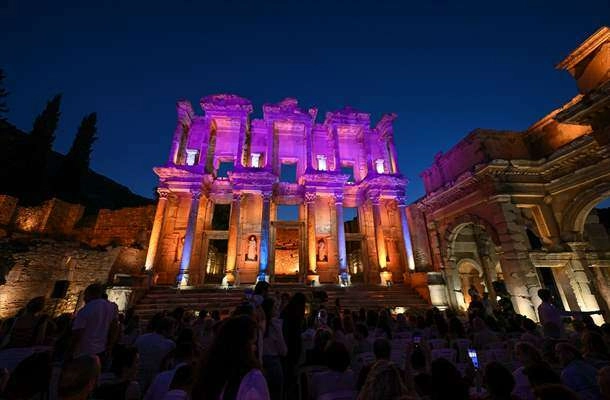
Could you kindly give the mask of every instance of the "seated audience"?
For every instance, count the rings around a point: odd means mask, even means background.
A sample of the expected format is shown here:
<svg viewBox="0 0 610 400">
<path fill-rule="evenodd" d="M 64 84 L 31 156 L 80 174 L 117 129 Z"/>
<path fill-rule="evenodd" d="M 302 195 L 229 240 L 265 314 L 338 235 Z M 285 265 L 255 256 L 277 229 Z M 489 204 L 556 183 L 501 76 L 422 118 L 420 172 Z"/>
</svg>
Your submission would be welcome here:
<svg viewBox="0 0 610 400">
<path fill-rule="evenodd" d="M 99 358 L 94 355 L 84 355 L 69 361 L 63 365 L 59 379 L 58 388 L 58 396 L 60 400 L 86 400 L 95 387 L 97 379 L 100 373 L 100 365 Z"/>
<path fill-rule="evenodd" d="M 325 365 L 328 367 L 328 371 L 320 372 L 313 374 L 309 385 L 310 391 L 310 395 L 315 399 L 325 394 L 337 392 L 354 391 L 355 395 L 355 381 L 353 373 L 349 368 L 350 364 L 350 356 L 344 344 L 337 341 L 331 341 L 326 347 L 324 351 L 324 357 L 326 361 Z"/>
</svg>

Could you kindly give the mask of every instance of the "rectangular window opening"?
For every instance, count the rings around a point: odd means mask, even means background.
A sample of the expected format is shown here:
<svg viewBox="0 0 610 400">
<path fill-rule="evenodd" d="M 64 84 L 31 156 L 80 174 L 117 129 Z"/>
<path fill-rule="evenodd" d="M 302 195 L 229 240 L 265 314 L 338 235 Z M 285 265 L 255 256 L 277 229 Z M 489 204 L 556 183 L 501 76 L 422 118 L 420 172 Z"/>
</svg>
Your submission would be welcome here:
<svg viewBox="0 0 610 400">
<path fill-rule="evenodd" d="M 234 168 L 234 162 L 232 161 L 221 161 L 217 170 L 217 178 L 228 178 L 228 172 L 233 170 Z"/>
<path fill-rule="evenodd" d="M 277 208 L 276 220 L 281 221 L 299 221 L 299 205 L 278 205 Z"/>
<path fill-rule="evenodd" d="M 356 207 L 344 207 L 343 220 L 345 229 L 345 233 L 359 233 L 359 228 L 358 211 Z"/>
<path fill-rule="evenodd" d="M 212 222 L 212 230 L 216 230 L 223 231 L 229 230 L 229 224 L 231 208 L 231 204 L 215 204 L 213 213 Z"/>
<path fill-rule="evenodd" d="M 286 163 L 284 162 L 281 164 L 280 179 L 281 182 L 293 183 L 297 183 L 297 163 Z"/>
<path fill-rule="evenodd" d="M 354 173 L 354 169 L 353 165 L 342 165 L 341 168 L 341 173 L 349 176 L 347 182 L 349 183 L 353 183 L 355 182 Z"/>
</svg>

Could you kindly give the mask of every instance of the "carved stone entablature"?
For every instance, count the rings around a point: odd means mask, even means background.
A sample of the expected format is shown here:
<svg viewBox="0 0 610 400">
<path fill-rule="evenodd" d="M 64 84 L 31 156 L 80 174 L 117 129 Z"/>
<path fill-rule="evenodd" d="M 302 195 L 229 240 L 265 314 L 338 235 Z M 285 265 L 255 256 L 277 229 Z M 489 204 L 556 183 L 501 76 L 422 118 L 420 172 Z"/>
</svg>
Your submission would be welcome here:
<svg viewBox="0 0 610 400">
<path fill-rule="evenodd" d="M 325 187 L 343 187 L 347 182 L 349 178 L 349 175 L 339 173 L 331 171 L 310 171 L 301 177 L 304 184 L 308 186 Z"/>
<path fill-rule="evenodd" d="M 253 109 L 250 101 L 234 94 L 218 94 L 216 95 L 207 96 L 201 99 L 200 103 L 202 108 L 206 113 L 210 112 L 215 113 L 232 112 L 251 113 Z"/>
<path fill-rule="evenodd" d="M 196 180 L 201 180 L 203 176 L 203 168 L 197 168 L 185 166 L 166 166 L 162 167 L 154 167 L 153 170 L 162 181 L 167 180 L 179 179 Z"/>
<path fill-rule="evenodd" d="M 291 183 L 280 182 L 276 186 L 276 192 L 278 196 L 287 196 L 302 197 L 303 187 L 299 185 Z"/>
<path fill-rule="evenodd" d="M 287 98 L 276 104 L 264 104 L 263 107 L 264 118 L 266 121 L 285 120 L 295 120 L 312 125 L 316 118 L 318 109 L 312 108 L 306 111 L 298 107 L 298 100 L 293 98 Z"/>
<path fill-rule="evenodd" d="M 380 135 L 380 138 L 384 140 L 393 139 L 393 123 L 397 116 L 396 114 L 392 113 L 387 113 L 382 116 L 380 121 L 376 124 L 375 128 Z"/>
<path fill-rule="evenodd" d="M 370 125 L 370 114 L 353 109 L 352 107 L 347 106 L 342 109 L 338 110 L 334 112 L 327 112 L 324 123 L 326 125 L 357 125 L 369 127 Z"/>
<path fill-rule="evenodd" d="M 277 176 L 270 172 L 252 168 L 247 168 L 237 171 L 233 171 L 230 175 L 230 183 L 236 188 L 243 190 L 254 190 L 267 187 L 272 187 L 278 180 Z"/>
<path fill-rule="evenodd" d="M 369 176 L 360 183 L 360 189 L 366 190 L 369 188 L 377 188 L 387 190 L 404 191 L 406 186 L 409 182 L 407 178 L 400 174 L 375 174 L 370 176 Z"/>
<path fill-rule="evenodd" d="M 601 118 L 603 114 L 607 114 L 610 107 L 610 80 L 597 89 L 582 97 L 580 101 L 556 114 L 555 119 L 559 122 L 571 124 L 586 125 L 591 125 L 595 126 L 597 121 Z"/>
<path fill-rule="evenodd" d="M 531 251 L 529 253 L 529 257 L 535 267 L 562 267 L 566 266 L 573 256 L 571 252 L 548 252 Z"/>
</svg>

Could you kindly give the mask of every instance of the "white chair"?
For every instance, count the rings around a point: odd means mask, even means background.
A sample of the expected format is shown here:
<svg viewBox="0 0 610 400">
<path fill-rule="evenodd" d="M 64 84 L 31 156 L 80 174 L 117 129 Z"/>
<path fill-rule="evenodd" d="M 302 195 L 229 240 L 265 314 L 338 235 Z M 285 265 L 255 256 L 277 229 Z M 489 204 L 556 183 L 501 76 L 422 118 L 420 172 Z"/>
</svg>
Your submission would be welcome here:
<svg viewBox="0 0 610 400">
<path fill-rule="evenodd" d="M 457 354 L 456 350 L 447 348 L 443 348 L 439 349 L 432 349 L 431 352 L 431 359 L 434 360 L 439 358 L 443 358 L 455 364 L 457 360 Z"/>
</svg>

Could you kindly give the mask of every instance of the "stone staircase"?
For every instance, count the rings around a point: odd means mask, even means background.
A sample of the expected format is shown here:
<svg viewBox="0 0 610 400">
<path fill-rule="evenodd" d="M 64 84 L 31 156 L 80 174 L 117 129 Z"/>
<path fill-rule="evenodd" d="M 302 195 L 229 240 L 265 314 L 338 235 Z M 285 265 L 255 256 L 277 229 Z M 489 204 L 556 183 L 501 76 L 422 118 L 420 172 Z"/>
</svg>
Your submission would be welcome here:
<svg viewBox="0 0 610 400">
<path fill-rule="evenodd" d="M 219 310 L 222 315 L 227 315 L 239 304 L 243 301 L 245 290 L 252 287 L 244 285 L 238 288 L 222 289 L 216 287 L 202 287 L 178 290 L 174 287 L 158 286 L 151 288 L 135 307 L 136 312 L 143 321 L 148 321 L 155 313 L 165 310 L 171 310 L 180 306 L 187 310 L 199 311 L 202 307 L 209 311 Z M 325 285 L 315 288 L 316 291 L 324 290 L 328 296 L 327 308 L 334 307 L 336 297 L 340 298 L 342 308 L 352 310 L 359 310 L 362 306 L 366 309 L 373 309 L 403 307 L 407 309 L 423 309 L 430 306 L 411 286 L 397 284 L 389 288 L 380 286 L 353 286 L 349 288 L 341 288 L 335 285 Z M 276 292 L 293 294 L 301 291 L 311 300 L 312 294 L 312 288 L 306 287 L 301 284 L 274 284 L 271 289 L 272 296 Z"/>
</svg>

